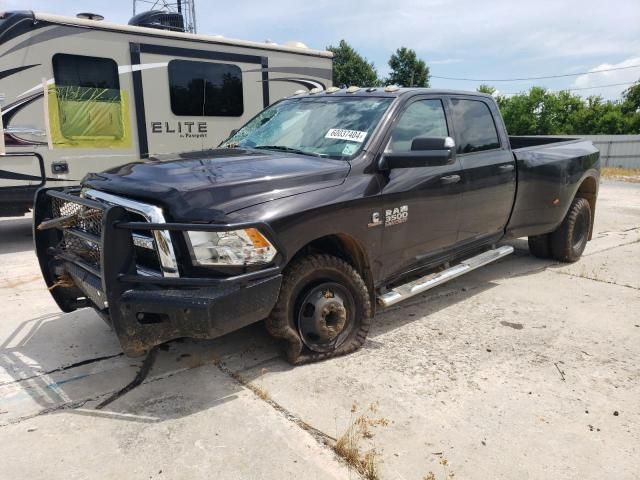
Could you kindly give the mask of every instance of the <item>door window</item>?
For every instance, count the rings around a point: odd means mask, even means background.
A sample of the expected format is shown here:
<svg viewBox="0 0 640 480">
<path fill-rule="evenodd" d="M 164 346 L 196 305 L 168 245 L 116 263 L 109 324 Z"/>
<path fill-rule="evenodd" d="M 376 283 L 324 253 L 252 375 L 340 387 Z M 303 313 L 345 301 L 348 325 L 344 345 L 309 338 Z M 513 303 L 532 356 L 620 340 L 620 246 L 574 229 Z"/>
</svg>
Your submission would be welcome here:
<svg viewBox="0 0 640 480">
<path fill-rule="evenodd" d="M 168 63 L 171 109 L 174 114 L 180 116 L 241 116 L 244 110 L 243 105 L 242 74 L 238 65 L 218 63 L 181 60 L 173 60 Z"/>
<path fill-rule="evenodd" d="M 500 144 L 494 120 L 488 106 L 485 102 L 477 100 L 457 99 L 453 97 L 452 102 L 453 123 L 456 131 L 459 138 L 457 150 L 458 153 L 469 153 L 500 148 Z"/>
<path fill-rule="evenodd" d="M 413 139 L 420 137 L 445 137 L 449 135 L 444 109 L 441 101 L 436 99 L 420 100 L 409 105 L 393 128 L 387 149 L 387 152 L 401 153 L 410 151 Z"/>
</svg>

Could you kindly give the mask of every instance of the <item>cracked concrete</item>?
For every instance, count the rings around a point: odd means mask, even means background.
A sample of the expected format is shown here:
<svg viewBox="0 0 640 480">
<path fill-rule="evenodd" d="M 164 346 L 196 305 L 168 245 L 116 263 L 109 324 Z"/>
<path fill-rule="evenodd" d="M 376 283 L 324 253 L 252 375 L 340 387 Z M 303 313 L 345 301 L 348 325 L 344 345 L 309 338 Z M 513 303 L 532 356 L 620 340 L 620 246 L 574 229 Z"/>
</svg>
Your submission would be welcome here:
<svg viewBox="0 0 640 480">
<path fill-rule="evenodd" d="M 124 358 L 112 333 L 90 309 L 64 314 L 58 311 L 41 281 L 31 245 L 29 219 L 0 219 L 0 297 L 5 313 L 0 324 L 0 447 L 3 458 L 0 478 L 28 478 L 106 478 L 358 478 L 327 447 L 349 427 L 354 401 L 360 413 L 373 403 L 388 425 L 374 428 L 362 446 L 381 452 L 380 478 L 421 479 L 430 471 L 444 479 L 445 468 L 460 478 L 529 478 L 640 479 L 640 368 L 637 361 L 640 349 L 640 186 L 607 181 L 601 187 L 594 238 L 580 262 L 569 266 L 531 258 L 524 240 L 514 241 L 515 255 L 379 313 L 366 346 L 354 355 L 293 369 L 281 359 L 278 348 L 258 324 L 211 342 L 177 341 L 160 350 L 143 383 L 117 396 L 137 375 L 144 360 Z M 114 400 L 102 409 L 96 408 L 109 397 Z"/>
</svg>

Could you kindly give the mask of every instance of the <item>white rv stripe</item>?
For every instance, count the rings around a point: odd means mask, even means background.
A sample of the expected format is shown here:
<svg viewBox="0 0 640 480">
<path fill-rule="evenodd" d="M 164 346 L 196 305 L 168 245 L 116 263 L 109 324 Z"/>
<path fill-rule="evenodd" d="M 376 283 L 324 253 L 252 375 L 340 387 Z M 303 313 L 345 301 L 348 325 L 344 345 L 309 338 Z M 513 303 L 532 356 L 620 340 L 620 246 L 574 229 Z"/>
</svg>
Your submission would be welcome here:
<svg viewBox="0 0 640 480">
<path fill-rule="evenodd" d="M 121 74 L 149 69 L 158 68 L 163 68 L 168 66 L 168 62 L 162 62 L 158 63 L 154 63 L 142 64 L 119 66 L 118 69 L 118 73 Z"/>
<path fill-rule="evenodd" d="M 40 83 L 35 86 L 24 92 L 18 95 L 16 98 L 19 98 L 23 96 L 38 90 L 39 89 L 43 87 L 43 83 Z M 54 78 L 46 80 L 46 85 L 50 85 L 54 83 Z"/>
</svg>

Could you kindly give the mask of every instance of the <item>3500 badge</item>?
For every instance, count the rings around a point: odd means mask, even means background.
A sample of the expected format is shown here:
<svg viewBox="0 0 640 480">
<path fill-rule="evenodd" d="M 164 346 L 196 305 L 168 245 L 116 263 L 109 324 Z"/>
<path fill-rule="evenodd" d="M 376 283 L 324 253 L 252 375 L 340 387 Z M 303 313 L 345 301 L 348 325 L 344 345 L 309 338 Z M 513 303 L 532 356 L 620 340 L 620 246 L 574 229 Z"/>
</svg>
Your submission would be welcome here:
<svg viewBox="0 0 640 480">
<path fill-rule="evenodd" d="M 391 226 L 406 222 L 408 219 L 408 205 L 398 207 L 394 208 L 385 210 L 385 215 L 384 222 L 381 220 L 379 212 L 373 212 L 371 221 L 368 225 L 368 227 L 373 227 L 381 225 L 387 226 Z"/>
<path fill-rule="evenodd" d="M 397 207 L 392 209 L 387 209 L 385 212 L 385 226 L 390 226 L 406 222 L 408 219 L 408 206 L 404 205 L 404 206 Z"/>
</svg>

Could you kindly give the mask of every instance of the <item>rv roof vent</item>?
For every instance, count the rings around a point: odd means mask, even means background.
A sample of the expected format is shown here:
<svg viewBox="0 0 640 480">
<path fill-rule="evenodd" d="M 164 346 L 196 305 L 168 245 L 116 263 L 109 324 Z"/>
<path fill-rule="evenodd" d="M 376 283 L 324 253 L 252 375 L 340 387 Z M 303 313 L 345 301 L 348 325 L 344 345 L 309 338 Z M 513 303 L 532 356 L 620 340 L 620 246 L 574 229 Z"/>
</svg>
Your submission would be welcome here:
<svg viewBox="0 0 640 480">
<path fill-rule="evenodd" d="M 104 16 L 98 14 L 86 12 L 82 12 L 77 14 L 76 17 L 82 19 L 92 20 L 99 21 L 104 20 Z"/>
<path fill-rule="evenodd" d="M 139 26 L 158 29 L 185 32 L 184 19 L 181 13 L 152 10 L 140 13 L 136 15 L 129 20 L 129 25 Z"/>
</svg>

